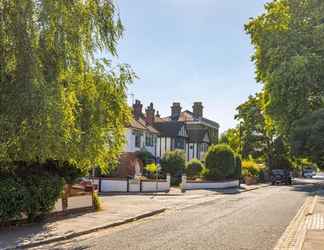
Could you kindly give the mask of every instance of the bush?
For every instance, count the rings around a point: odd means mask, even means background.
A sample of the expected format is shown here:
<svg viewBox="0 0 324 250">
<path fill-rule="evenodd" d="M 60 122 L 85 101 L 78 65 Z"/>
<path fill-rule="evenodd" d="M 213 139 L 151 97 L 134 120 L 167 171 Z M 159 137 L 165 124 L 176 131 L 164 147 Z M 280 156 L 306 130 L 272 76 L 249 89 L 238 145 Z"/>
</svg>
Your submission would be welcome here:
<svg viewBox="0 0 324 250">
<path fill-rule="evenodd" d="M 214 145 L 210 147 L 207 153 L 205 163 L 206 167 L 208 170 L 208 178 L 219 180 L 225 180 L 225 179 L 233 176 L 235 169 L 235 156 L 233 151 L 228 145 L 222 144 L 217 144 L 219 145 Z"/>
<path fill-rule="evenodd" d="M 22 184 L 22 180 L 19 178 L 14 177 L 14 176 L 10 178 L 1 176 L 0 179 L 0 225 L 11 219 L 14 220 L 21 218 L 21 213 L 24 209 L 25 198 L 27 193 L 26 189 Z"/>
<path fill-rule="evenodd" d="M 5 167 L 0 166 L 0 224 L 4 224 L 10 220 L 17 220 L 26 216 L 30 222 L 43 217 L 54 208 L 55 204 L 62 192 L 65 181 L 64 176 L 68 182 L 72 182 L 78 177 L 81 172 L 78 171 L 75 166 L 70 168 L 67 164 L 63 166 L 54 161 L 49 161 L 43 164 L 35 163 L 27 163 L 23 162 L 7 163 Z"/>
<path fill-rule="evenodd" d="M 204 179 L 208 179 L 209 174 L 209 170 L 204 166 L 201 171 L 200 173 L 200 177 Z"/>
<path fill-rule="evenodd" d="M 180 182 L 181 176 L 185 169 L 185 155 L 184 151 L 180 150 L 173 150 L 175 151 L 171 151 L 167 152 L 161 160 L 161 166 L 162 170 L 165 174 L 170 172 L 172 184 L 176 184 Z"/>
<path fill-rule="evenodd" d="M 231 177 L 235 179 L 240 179 L 241 177 L 242 168 L 242 164 L 241 157 L 238 155 L 236 155 L 235 158 L 235 165 L 233 175 Z"/>
<path fill-rule="evenodd" d="M 97 193 L 98 192 L 94 192 L 93 195 L 94 207 L 96 211 L 100 211 L 101 209 L 101 202 L 100 198 Z"/>
<path fill-rule="evenodd" d="M 190 177 L 198 177 L 201 173 L 203 169 L 203 164 L 200 160 L 196 159 L 193 159 L 187 163 L 185 171 L 187 176 Z"/>
<path fill-rule="evenodd" d="M 154 156 L 154 155 L 147 151 L 143 150 L 144 151 L 138 151 L 135 153 L 138 158 L 142 161 L 144 165 L 148 164 L 153 162 L 155 157 Z"/>
<path fill-rule="evenodd" d="M 148 178 L 152 178 L 156 177 L 156 175 L 158 168 L 157 164 L 153 163 L 149 163 L 151 164 L 147 164 L 145 168 L 146 175 Z"/>
<path fill-rule="evenodd" d="M 262 166 L 256 163 L 252 160 L 246 160 L 242 162 L 242 175 L 243 177 L 248 176 L 255 177 L 259 177 L 263 169 Z"/>
</svg>

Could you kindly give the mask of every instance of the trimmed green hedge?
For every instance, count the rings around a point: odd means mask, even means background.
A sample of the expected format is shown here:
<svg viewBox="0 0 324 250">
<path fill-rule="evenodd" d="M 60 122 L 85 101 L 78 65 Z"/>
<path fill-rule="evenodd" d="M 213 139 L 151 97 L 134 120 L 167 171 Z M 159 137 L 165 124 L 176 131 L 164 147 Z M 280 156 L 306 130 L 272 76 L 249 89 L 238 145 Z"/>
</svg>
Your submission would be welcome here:
<svg viewBox="0 0 324 250">
<path fill-rule="evenodd" d="M 200 176 L 202 171 L 204 167 L 203 163 L 199 160 L 197 159 L 193 159 L 187 163 L 185 171 L 187 176 L 190 177 L 198 177 Z"/>
<path fill-rule="evenodd" d="M 234 152 L 233 151 L 228 145 L 224 144 L 218 144 L 210 147 L 207 153 L 205 161 L 206 168 L 209 170 L 205 172 L 205 177 L 211 179 L 220 180 L 224 180 L 228 178 L 233 178 L 236 169 L 235 168 L 235 161 L 236 161 Z"/>
<path fill-rule="evenodd" d="M 49 161 L 41 165 L 37 163 L 28 164 L 24 162 L 8 163 L 4 163 L 0 164 L 0 224 L 4 224 L 11 220 L 18 220 L 26 217 L 30 222 L 42 218 L 54 208 L 56 202 L 63 191 L 64 183 L 71 183 L 83 173 L 72 165 L 66 163 L 64 164 L 59 164 L 54 161 Z"/>
<path fill-rule="evenodd" d="M 167 152 L 161 160 L 161 167 L 164 174 L 170 173 L 172 185 L 174 185 L 180 183 L 182 173 L 184 173 L 185 169 L 185 152 L 181 150 L 173 150 L 175 151 L 171 151 Z"/>
</svg>

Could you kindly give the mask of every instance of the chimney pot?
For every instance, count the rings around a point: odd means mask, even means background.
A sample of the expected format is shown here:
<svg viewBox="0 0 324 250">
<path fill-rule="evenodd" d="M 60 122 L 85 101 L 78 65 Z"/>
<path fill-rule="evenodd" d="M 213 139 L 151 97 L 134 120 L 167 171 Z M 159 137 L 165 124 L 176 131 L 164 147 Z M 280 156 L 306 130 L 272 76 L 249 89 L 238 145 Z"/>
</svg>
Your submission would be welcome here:
<svg viewBox="0 0 324 250">
<path fill-rule="evenodd" d="M 203 107 L 202 102 L 194 102 L 192 109 L 193 107 L 193 115 L 195 119 L 199 119 L 203 117 Z"/>
<path fill-rule="evenodd" d="M 151 104 L 147 107 L 145 111 L 146 113 L 145 119 L 146 125 L 152 125 L 154 123 L 155 119 L 155 110 L 153 104 L 154 103 L 149 103 Z"/>
<path fill-rule="evenodd" d="M 179 102 L 174 102 L 172 106 L 171 107 L 171 119 L 174 120 L 178 120 L 180 116 L 182 108 Z"/>
<path fill-rule="evenodd" d="M 136 100 L 135 103 L 134 105 L 133 103 L 133 114 L 135 119 L 137 120 L 143 115 L 142 112 L 143 105 L 141 104 L 140 100 Z"/>
</svg>

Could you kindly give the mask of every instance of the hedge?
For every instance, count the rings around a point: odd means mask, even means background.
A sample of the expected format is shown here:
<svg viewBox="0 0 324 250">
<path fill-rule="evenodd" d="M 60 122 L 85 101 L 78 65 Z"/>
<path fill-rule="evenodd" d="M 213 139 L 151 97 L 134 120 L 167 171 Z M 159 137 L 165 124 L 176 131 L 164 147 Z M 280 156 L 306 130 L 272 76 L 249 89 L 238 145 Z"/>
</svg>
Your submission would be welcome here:
<svg viewBox="0 0 324 250">
<path fill-rule="evenodd" d="M 173 150 L 175 151 L 171 151 L 167 152 L 161 160 L 161 167 L 164 174 L 169 173 L 170 173 L 171 177 L 171 180 L 172 184 L 178 184 L 180 181 L 182 173 L 184 173 L 185 167 L 185 152 L 181 150 Z"/>
<path fill-rule="evenodd" d="M 232 178 L 234 174 L 235 170 L 235 156 L 233 150 L 228 145 L 224 144 L 217 144 L 219 145 L 214 145 L 210 147 L 208 151 L 206 156 L 205 163 L 206 167 L 208 170 L 206 173 L 206 177 L 210 179 L 220 180 L 224 180 L 228 178 Z"/>
<path fill-rule="evenodd" d="M 198 177 L 200 176 L 204 166 L 203 164 L 200 160 L 196 159 L 193 159 L 187 163 L 185 171 L 187 176 L 190 177 Z"/>
<path fill-rule="evenodd" d="M 4 224 L 11 220 L 18 220 L 26 217 L 30 222 L 42 218 L 54 208 L 56 202 L 63 191 L 64 183 L 72 183 L 77 178 L 82 175 L 82 172 L 72 165 L 67 163 L 61 164 L 55 161 L 48 161 L 42 164 L 36 163 L 14 162 L 16 163 L 0 163 L 0 224 Z"/>
</svg>

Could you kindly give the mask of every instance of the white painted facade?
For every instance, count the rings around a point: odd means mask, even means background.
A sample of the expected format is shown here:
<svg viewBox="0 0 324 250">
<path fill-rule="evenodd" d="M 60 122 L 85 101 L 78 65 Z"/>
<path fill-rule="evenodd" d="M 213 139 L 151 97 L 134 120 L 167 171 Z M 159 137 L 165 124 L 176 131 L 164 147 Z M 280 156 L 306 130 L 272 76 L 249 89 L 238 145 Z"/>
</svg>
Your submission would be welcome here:
<svg viewBox="0 0 324 250">
<path fill-rule="evenodd" d="M 155 152 L 156 148 L 157 136 L 154 134 L 150 133 L 146 131 L 136 130 L 132 128 L 127 128 L 126 133 L 125 131 L 126 142 L 124 148 L 124 152 L 136 152 L 144 149 L 145 150 L 149 152 L 153 155 L 155 156 L 156 154 Z M 154 142 L 150 145 L 146 143 L 147 137 L 149 137 L 151 136 L 153 137 L 152 142 Z M 140 143 L 136 142 L 136 136 L 140 136 Z"/>
<path fill-rule="evenodd" d="M 206 143 L 187 143 L 186 146 L 186 155 L 187 161 L 194 159 L 204 160 L 206 154 L 208 150 L 208 146 L 210 146 Z"/>
</svg>

